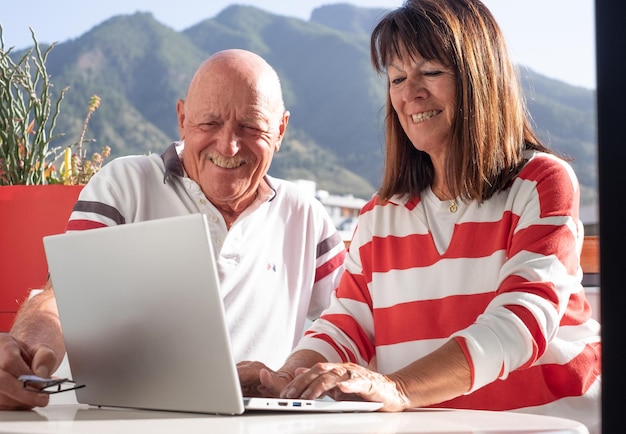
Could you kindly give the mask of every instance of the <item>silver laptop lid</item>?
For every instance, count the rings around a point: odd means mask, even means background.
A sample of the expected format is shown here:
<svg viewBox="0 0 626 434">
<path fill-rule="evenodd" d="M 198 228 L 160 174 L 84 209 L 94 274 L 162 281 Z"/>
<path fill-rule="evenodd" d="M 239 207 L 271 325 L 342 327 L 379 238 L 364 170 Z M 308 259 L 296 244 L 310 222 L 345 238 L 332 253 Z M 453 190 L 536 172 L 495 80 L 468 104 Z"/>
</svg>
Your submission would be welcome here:
<svg viewBox="0 0 626 434">
<path fill-rule="evenodd" d="M 45 237 L 44 243 L 65 339 L 70 367 L 74 379 L 87 387 L 76 391 L 77 401 L 91 405 L 194 412 L 236 414 L 243 413 L 243 402 L 224 318 L 224 313 L 206 218 L 203 214 L 189 215 Z"/>
</svg>

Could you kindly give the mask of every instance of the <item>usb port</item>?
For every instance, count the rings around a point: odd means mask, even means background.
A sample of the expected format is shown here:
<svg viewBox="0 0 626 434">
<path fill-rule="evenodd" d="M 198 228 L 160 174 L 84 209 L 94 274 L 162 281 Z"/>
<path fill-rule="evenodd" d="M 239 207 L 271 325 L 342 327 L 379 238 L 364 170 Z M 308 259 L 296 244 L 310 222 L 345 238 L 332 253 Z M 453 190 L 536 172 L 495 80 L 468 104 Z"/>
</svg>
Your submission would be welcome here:
<svg viewBox="0 0 626 434">
<path fill-rule="evenodd" d="M 303 405 L 301 404 L 303 403 L 299 402 L 295 401 L 297 402 L 293 402 L 293 407 L 300 407 Z"/>
</svg>

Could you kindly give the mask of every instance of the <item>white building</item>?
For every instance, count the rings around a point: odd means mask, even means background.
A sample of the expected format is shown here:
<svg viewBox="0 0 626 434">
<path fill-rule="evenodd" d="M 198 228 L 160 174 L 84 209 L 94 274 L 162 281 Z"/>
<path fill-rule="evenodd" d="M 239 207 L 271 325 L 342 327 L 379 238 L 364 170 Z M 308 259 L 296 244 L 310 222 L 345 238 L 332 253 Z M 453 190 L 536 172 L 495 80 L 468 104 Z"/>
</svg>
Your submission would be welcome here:
<svg viewBox="0 0 626 434">
<path fill-rule="evenodd" d="M 302 188 L 302 190 L 315 196 L 323 204 L 338 230 L 339 230 L 344 240 L 350 240 L 354 231 L 360 211 L 367 201 L 365 199 L 357 198 L 352 195 L 332 195 L 324 190 L 316 190 L 316 185 L 315 181 L 305 180 L 292 181 Z"/>
</svg>

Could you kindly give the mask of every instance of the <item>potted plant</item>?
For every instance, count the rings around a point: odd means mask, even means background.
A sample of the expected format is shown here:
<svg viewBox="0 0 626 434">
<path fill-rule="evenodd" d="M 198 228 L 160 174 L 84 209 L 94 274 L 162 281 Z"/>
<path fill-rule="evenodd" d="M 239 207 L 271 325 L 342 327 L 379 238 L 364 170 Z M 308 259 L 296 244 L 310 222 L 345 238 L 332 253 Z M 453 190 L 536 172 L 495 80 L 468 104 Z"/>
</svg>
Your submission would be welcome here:
<svg viewBox="0 0 626 434">
<path fill-rule="evenodd" d="M 63 88 L 55 97 L 52 91 L 53 87 L 46 66 L 48 55 L 55 45 L 51 45 L 43 52 L 31 28 L 34 46 L 16 61 L 11 56 L 12 48 L 6 49 L 0 25 L 0 238 L 2 242 L 0 253 L 0 332 L 8 330 L 19 307 L 31 290 L 42 287 L 47 277 L 47 264 L 42 242 L 43 236 L 63 232 L 73 206 L 83 185 L 99 170 L 111 150 L 107 147 L 88 158 L 84 147 L 86 130 L 91 116 L 101 103 L 97 95 L 92 96 L 78 141 L 69 145 L 51 146 L 64 135 L 56 134 L 55 129 L 62 101 L 68 88 Z M 55 166 L 60 161 L 58 172 Z"/>
</svg>

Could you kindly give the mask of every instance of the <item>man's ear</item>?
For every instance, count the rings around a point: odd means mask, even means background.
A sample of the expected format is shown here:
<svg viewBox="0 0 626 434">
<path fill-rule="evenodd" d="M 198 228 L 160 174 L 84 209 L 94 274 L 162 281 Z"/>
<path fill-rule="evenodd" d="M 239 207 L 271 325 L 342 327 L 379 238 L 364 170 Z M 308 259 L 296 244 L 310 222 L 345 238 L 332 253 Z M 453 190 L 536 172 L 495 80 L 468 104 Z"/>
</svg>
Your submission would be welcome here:
<svg viewBox="0 0 626 434">
<path fill-rule="evenodd" d="M 181 99 L 178 99 L 176 107 L 178 123 L 179 134 L 181 140 L 184 140 L 184 128 L 185 112 L 184 101 L 181 97 Z"/>
<path fill-rule="evenodd" d="M 276 147 L 275 151 L 278 151 L 285 135 L 290 116 L 290 112 L 288 111 L 284 111 L 281 120 L 279 127 L 279 132 L 278 137 L 276 143 Z"/>
</svg>

